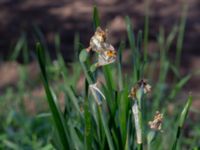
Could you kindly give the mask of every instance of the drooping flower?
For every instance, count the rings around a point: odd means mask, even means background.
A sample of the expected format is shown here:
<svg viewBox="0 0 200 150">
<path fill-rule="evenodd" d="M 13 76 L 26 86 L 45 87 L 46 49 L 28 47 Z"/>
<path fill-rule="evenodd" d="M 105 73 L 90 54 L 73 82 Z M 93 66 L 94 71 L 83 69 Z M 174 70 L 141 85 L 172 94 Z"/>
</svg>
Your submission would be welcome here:
<svg viewBox="0 0 200 150">
<path fill-rule="evenodd" d="M 133 99 L 137 98 L 137 94 L 136 96 L 138 90 L 142 89 L 145 95 L 146 94 L 151 92 L 151 85 L 149 85 L 145 79 L 141 79 L 143 80 L 138 81 L 136 85 L 132 87 L 131 91 L 129 95 L 129 97 L 131 97 Z"/>
<path fill-rule="evenodd" d="M 105 47 L 103 51 L 98 54 L 98 62 L 96 64 L 97 67 L 109 64 L 115 62 L 117 58 L 117 54 L 115 49 L 114 48 L 111 44 L 106 44 L 108 43 L 104 44 Z"/>
<path fill-rule="evenodd" d="M 133 86 L 131 89 L 131 91 L 128 97 L 132 98 L 133 99 L 137 98 L 136 97 L 136 93 L 138 89 L 138 87 L 137 86 Z"/>
<path fill-rule="evenodd" d="M 147 82 L 147 80 L 143 79 L 138 82 L 138 86 L 143 88 L 144 94 L 152 92 L 151 91 L 151 87 Z"/>
<path fill-rule="evenodd" d="M 113 46 L 109 43 L 107 41 L 107 31 L 102 30 L 100 27 L 97 27 L 95 33 L 90 40 L 90 46 L 86 49 L 88 53 L 90 50 L 95 51 L 98 55 L 98 59 L 96 64 L 95 62 L 95 67 L 97 67 L 109 64 L 115 62 L 117 58 L 117 52 Z"/>
<path fill-rule="evenodd" d="M 107 36 L 107 32 L 101 29 L 101 27 L 97 27 L 96 31 L 95 32 L 95 33 L 90 40 L 90 46 L 86 49 L 89 53 L 90 50 L 92 50 L 96 52 L 100 52 L 102 51 L 104 46 L 103 47 L 104 43 L 106 43 Z"/>
<path fill-rule="evenodd" d="M 163 118 L 163 114 L 162 114 L 158 111 L 157 111 L 154 117 L 153 121 L 149 121 L 149 124 L 150 128 L 156 131 L 161 131 L 162 127 Z"/>
</svg>

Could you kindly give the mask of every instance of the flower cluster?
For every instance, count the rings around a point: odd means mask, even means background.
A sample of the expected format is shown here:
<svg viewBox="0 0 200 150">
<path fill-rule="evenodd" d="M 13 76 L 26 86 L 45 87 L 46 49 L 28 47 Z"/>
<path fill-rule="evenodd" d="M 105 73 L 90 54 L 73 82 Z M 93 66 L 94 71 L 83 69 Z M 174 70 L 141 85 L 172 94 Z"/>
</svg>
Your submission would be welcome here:
<svg viewBox="0 0 200 150">
<path fill-rule="evenodd" d="M 100 27 L 97 27 L 95 33 L 90 40 L 90 45 L 86 50 L 87 52 L 94 51 L 98 54 L 98 62 L 94 65 L 97 66 L 97 67 L 109 64 L 115 62 L 115 61 L 117 57 L 117 53 L 113 46 L 109 43 L 107 41 L 107 31 L 102 30 Z"/>
</svg>

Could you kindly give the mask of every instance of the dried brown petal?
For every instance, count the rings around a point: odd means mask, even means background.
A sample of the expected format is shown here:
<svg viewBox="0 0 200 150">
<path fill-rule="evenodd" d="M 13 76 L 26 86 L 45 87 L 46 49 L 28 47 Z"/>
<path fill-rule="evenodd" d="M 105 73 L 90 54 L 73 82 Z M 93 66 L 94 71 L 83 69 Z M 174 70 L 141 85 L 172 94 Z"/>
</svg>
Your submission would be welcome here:
<svg viewBox="0 0 200 150">
<path fill-rule="evenodd" d="M 138 89 L 137 86 L 135 86 L 131 88 L 131 91 L 128 97 L 135 99 L 136 97 L 136 93 Z"/>
<path fill-rule="evenodd" d="M 145 94 L 151 92 L 151 87 L 147 82 L 147 80 L 143 79 L 138 82 L 138 86 L 143 88 L 144 90 L 144 92 Z"/>
<path fill-rule="evenodd" d="M 133 86 L 129 95 L 129 97 L 133 98 L 134 100 L 136 98 L 136 94 L 139 89 L 142 88 L 143 88 L 144 92 L 144 94 L 151 92 L 151 87 L 147 82 L 145 79 L 143 79 L 139 81 L 138 82 L 135 86 Z"/>
<path fill-rule="evenodd" d="M 109 64 L 110 64 L 116 61 L 116 56 L 115 52 L 107 51 L 102 52 L 100 55 L 99 53 L 98 60 L 98 61 L 96 65 L 99 67 L 99 66 L 103 66 Z"/>
<path fill-rule="evenodd" d="M 159 111 L 157 111 L 154 117 L 153 121 L 149 121 L 149 125 L 151 129 L 159 131 L 157 130 L 161 130 L 162 126 L 163 118 L 163 114 L 159 113 Z"/>
<path fill-rule="evenodd" d="M 90 45 L 87 49 L 87 51 L 90 51 L 91 49 L 96 52 L 101 52 L 103 50 L 104 44 L 105 43 L 106 43 L 107 34 L 106 31 L 102 30 L 99 26 L 96 30 L 95 34 L 94 35 L 90 40 Z"/>
</svg>

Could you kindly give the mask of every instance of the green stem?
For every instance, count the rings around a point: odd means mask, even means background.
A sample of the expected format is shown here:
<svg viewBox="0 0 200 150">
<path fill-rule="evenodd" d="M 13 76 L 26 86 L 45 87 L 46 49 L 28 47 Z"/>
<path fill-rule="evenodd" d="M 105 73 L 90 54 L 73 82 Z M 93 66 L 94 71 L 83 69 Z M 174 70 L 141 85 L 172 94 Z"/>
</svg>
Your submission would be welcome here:
<svg viewBox="0 0 200 150">
<path fill-rule="evenodd" d="M 100 113 L 100 115 L 104 129 L 108 142 L 108 143 L 110 150 L 114 150 L 114 147 L 111 135 L 109 129 L 108 125 L 106 121 L 106 118 L 102 110 L 102 106 L 101 104 L 102 100 L 101 93 L 98 91 L 96 91 L 100 93 L 95 93 L 95 91 L 92 91 L 93 96 L 98 106 L 98 109 Z M 82 61 L 80 61 L 82 67 L 87 80 L 90 85 L 94 84 L 94 80 L 92 76 L 88 70 L 86 64 Z M 98 95 L 100 94 L 101 96 Z"/>
<path fill-rule="evenodd" d="M 145 17 L 144 30 L 144 60 L 146 63 L 147 59 L 147 49 L 148 41 L 149 27 L 149 14 L 148 16 L 149 10 L 149 1 L 147 0 L 145 2 L 145 11 L 146 9 L 145 13 Z"/>
<path fill-rule="evenodd" d="M 143 148 L 142 142 L 141 144 L 137 144 L 137 148 L 138 150 L 142 150 Z"/>
<path fill-rule="evenodd" d="M 110 150 L 114 150 L 115 149 L 113 143 L 112 139 L 108 126 L 106 122 L 106 119 L 104 114 L 102 110 L 102 105 L 98 105 L 98 110 L 99 108 L 100 115 L 103 125 L 105 132 L 108 142 L 108 143 Z"/>
<path fill-rule="evenodd" d="M 180 23 L 178 34 L 177 44 L 176 51 L 176 57 L 175 64 L 177 69 L 181 68 L 180 67 L 181 55 L 183 44 L 184 35 L 185 31 L 186 20 L 187 16 L 186 17 L 188 5 L 187 4 L 183 4 L 184 6 L 183 5 L 183 10 Z"/>
</svg>

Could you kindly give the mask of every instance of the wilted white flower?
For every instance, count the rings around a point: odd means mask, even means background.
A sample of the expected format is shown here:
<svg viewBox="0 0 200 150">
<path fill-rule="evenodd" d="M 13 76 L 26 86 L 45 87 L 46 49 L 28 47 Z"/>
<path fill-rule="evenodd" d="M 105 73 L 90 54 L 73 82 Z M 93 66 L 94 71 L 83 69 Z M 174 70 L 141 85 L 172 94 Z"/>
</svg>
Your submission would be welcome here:
<svg viewBox="0 0 200 150">
<path fill-rule="evenodd" d="M 143 88 L 144 94 L 152 92 L 151 91 L 151 85 L 149 85 L 145 79 L 143 79 L 139 81 L 138 82 L 135 86 L 133 86 L 129 95 L 129 97 L 133 98 L 134 100 L 136 97 L 137 91 L 142 88 Z"/>
<path fill-rule="evenodd" d="M 115 62 L 117 57 L 117 53 L 113 46 L 110 44 L 106 44 L 108 43 L 104 44 L 104 50 L 103 48 L 102 52 L 99 53 L 98 58 L 98 63 L 97 61 L 96 66 L 101 66 L 109 64 Z"/>
<path fill-rule="evenodd" d="M 87 49 L 88 53 L 91 49 L 94 51 L 99 53 L 100 52 L 104 49 L 103 46 L 104 48 L 104 43 L 106 43 L 106 37 L 107 39 L 106 35 L 107 37 L 107 32 L 103 30 L 99 27 L 98 26 L 95 32 L 95 33 L 90 40 L 90 45 Z"/>
<path fill-rule="evenodd" d="M 109 43 L 107 43 L 107 31 L 102 30 L 100 27 L 98 27 L 95 32 L 94 37 L 93 35 L 91 39 L 90 40 L 90 46 L 86 49 L 89 53 L 90 50 L 96 51 L 94 52 L 97 52 L 98 56 L 98 60 L 96 64 L 94 65 L 97 67 L 109 64 L 115 62 L 117 57 L 117 53 L 113 46 Z"/>
<path fill-rule="evenodd" d="M 153 121 L 149 121 L 149 125 L 151 129 L 158 131 L 160 131 L 162 127 L 163 118 L 163 114 L 162 114 L 158 111 L 157 111 L 154 117 Z"/>
</svg>

